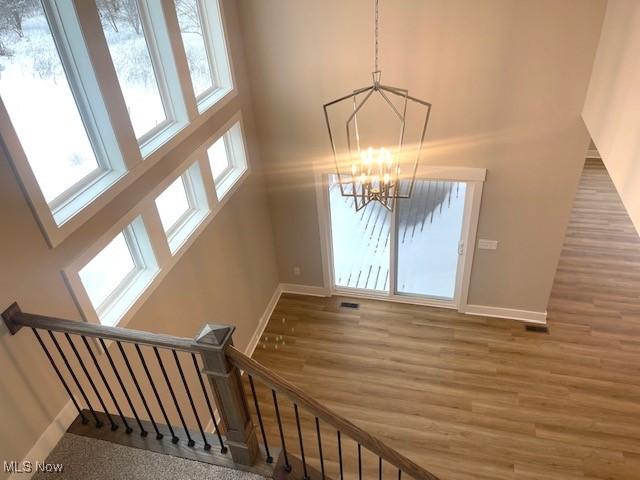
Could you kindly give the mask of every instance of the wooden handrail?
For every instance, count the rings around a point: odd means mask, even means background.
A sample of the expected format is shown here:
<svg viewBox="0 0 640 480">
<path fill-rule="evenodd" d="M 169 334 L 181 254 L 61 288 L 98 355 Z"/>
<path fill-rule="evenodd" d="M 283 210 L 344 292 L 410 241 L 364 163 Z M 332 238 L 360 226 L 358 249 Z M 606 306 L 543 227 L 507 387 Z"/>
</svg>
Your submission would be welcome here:
<svg viewBox="0 0 640 480">
<path fill-rule="evenodd" d="M 186 351 L 190 352 L 213 351 L 221 352 L 221 347 L 199 343 L 192 339 L 117 327 L 113 327 L 83 322 L 66 320 L 58 318 L 34 314 L 24 313 L 15 304 L 3 313 L 4 320 L 12 334 L 17 332 L 22 327 L 26 327 L 80 335 L 108 340 L 119 341 Z"/>
<path fill-rule="evenodd" d="M 332 410 L 319 403 L 302 390 L 253 359 L 247 356 L 232 346 L 227 346 L 225 353 L 232 364 L 246 372 L 250 375 L 259 379 L 270 388 L 286 396 L 297 405 L 304 407 L 317 417 L 343 433 L 386 461 L 394 465 L 402 471 L 416 479 L 439 480 L 437 477 L 373 436 L 363 430 Z"/>
</svg>

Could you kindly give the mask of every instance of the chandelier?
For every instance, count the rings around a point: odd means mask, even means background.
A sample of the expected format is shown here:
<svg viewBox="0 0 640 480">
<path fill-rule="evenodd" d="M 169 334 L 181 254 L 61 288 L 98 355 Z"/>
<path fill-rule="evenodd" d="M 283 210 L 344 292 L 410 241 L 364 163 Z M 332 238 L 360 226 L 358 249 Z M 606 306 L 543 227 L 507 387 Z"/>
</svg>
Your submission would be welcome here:
<svg viewBox="0 0 640 480">
<path fill-rule="evenodd" d="M 375 68 L 372 74 L 372 84 L 355 90 L 349 94 L 324 105 L 325 118 L 334 158 L 338 183 L 342 196 L 353 198 L 356 212 L 360 210 L 373 201 L 379 201 L 388 211 L 393 211 L 397 199 L 409 198 L 412 193 L 429 118 L 431 103 L 409 96 L 408 90 L 381 84 L 381 73 L 378 60 L 379 40 L 379 0 L 375 0 L 375 47 L 374 62 Z M 399 132 L 396 142 L 396 133 L 392 134 L 392 141 L 385 145 L 361 145 L 363 134 L 358 119 L 362 125 L 363 108 L 377 97 L 388 115 L 393 121 L 393 129 L 397 128 Z M 411 148 L 406 148 L 405 139 L 408 122 L 418 117 L 421 128 L 417 132 L 418 142 Z M 346 117 L 345 130 L 335 128 L 335 121 L 330 121 L 331 111 L 343 109 L 348 108 L 342 118 Z M 346 154 L 339 153 L 337 132 L 346 133 Z M 378 129 L 387 129 L 383 122 L 379 122 Z M 411 108 L 414 113 L 410 118 L 407 108 Z M 373 119 L 367 118 L 370 123 Z"/>
</svg>

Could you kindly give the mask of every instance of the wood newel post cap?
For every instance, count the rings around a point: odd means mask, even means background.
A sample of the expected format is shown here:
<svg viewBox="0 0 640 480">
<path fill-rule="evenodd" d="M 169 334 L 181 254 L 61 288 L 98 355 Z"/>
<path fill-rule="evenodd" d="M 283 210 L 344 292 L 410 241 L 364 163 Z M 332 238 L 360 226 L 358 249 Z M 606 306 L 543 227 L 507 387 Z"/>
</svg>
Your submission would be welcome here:
<svg viewBox="0 0 640 480">
<path fill-rule="evenodd" d="M 15 323 L 14 318 L 17 315 L 22 313 L 22 312 L 16 301 L 14 302 L 2 313 L 2 317 L 6 326 L 9 331 L 11 335 L 15 335 L 22 327 L 21 325 Z"/>
<path fill-rule="evenodd" d="M 232 344 L 232 336 L 236 327 L 229 325 L 205 324 L 199 333 L 195 338 L 195 342 L 205 345 L 219 347 L 222 349 L 227 345 Z"/>
</svg>

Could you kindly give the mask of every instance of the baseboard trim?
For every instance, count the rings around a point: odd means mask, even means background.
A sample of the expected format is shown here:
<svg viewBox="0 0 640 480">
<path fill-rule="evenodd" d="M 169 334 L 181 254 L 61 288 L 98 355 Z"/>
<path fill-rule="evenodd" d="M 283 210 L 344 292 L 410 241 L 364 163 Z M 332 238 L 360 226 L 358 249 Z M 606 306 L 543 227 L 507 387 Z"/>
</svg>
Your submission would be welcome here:
<svg viewBox="0 0 640 480">
<path fill-rule="evenodd" d="M 278 285 L 275 290 L 262 315 L 259 321 L 255 331 L 250 341 L 245 350 L 245 354 L 250 357 L 251 357 L 257 346 L 261 337 L 278 302 L 283 291 L 281 285 Z"/>
<path fill-rule="evenodd" d="M 482 316 L 500 318 L 520 321 L 529 323 L 546 324 L 547 312 L 542 312 L 514 309 L 480 305 L 466 305 L 463 310 L 465 314 L 477 315 Z"/>
<path fill-rule="evenodd" d="M 312 286 L 299 284 L 295 284 L 281 283 L 280 288 L 282 293 L 286 293 L 306 295 L 322 297 L 327 297 L 332 295 L 329 289 L 324 287 Z"/>
<path fill-rule="evenodd" d="M 34 445 L 24 458 L 23 462 L 30 462 L 34 465 L 36 461 L 42 462 L 46 459 L 77 416 L 77 411 L 70 399 L 65 406 L 60 411 L 53 421 L 42 434 Z M 35 473 L 35 471 L 30 473 L 15 473 L 9 476 L 9 480 L 26 480 L 31 478 Z"/>
</svg>

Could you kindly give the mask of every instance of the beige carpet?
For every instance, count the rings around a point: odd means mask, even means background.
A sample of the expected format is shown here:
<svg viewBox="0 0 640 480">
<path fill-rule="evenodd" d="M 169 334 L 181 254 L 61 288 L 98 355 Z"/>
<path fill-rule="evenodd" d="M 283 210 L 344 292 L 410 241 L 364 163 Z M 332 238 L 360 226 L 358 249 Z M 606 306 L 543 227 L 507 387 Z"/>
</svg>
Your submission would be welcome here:
<svg viewBox="0 0 640 480">
<path fill-rule="evenodd" d="M 50 464 L 63 464 L 63 473 L 52 473 L 40 472 L 32 477 L 37 480 L 66 479 L 70 480 L 111 479 L 174 479 L 179 480 L 186 479 L 247 480 L 265 480 L 263 476 L 211 465 L 115 444 L 66 433 L 44 463 Z"/>
</svg>

